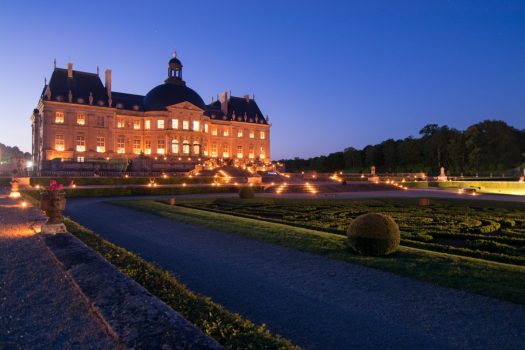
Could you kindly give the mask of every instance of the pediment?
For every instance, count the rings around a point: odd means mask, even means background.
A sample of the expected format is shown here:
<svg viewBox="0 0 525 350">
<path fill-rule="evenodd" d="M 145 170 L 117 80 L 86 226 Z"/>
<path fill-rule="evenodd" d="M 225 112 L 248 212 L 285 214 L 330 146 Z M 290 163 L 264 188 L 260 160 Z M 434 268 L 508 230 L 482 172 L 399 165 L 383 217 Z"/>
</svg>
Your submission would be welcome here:
<svg viewBox="0 0 525 350">
<path fill-rule="evenodd" d="M 202 109 L 195 105 L 190 102 L 186 101 L 178 103 L 165 107 L 169 110 L 174 109 L 182 109 L 198 111 L 205 111 Z"/>
</svg>

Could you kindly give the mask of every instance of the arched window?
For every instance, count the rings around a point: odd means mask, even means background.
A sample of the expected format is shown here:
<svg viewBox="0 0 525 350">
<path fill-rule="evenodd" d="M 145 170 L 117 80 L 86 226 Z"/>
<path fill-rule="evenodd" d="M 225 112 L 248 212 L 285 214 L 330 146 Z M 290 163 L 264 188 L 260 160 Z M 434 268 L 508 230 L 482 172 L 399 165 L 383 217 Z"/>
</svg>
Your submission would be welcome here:
<svg viewBox="0 0 525 350">
<path fill-rule="evenodd" d="M 190 145 L 188 141 L 186 140 L 184 141 L 183 142 L 183 153 L 187 155 L 189 155 L 190 151 Z"/>
<path fill-rule="evenodd" d="M 177 139 L 173 139 L 171 143 L 171 152 L 174 154 L 178 154 L 179 152 L 179 143 Z"/>
<path fill-rule="evenodd" d="M 200 145 L 198 141 L 194 141 L 193 144 L 193 154 L 196 155 L 200 155 Z"/>
</svg>

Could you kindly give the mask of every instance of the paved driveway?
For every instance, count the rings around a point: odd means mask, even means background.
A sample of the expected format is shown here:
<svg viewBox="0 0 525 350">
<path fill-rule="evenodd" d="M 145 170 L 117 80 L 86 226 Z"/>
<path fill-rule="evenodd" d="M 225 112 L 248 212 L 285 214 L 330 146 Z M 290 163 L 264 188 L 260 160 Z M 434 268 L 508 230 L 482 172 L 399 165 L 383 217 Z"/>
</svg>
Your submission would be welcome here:
<svg viewBox="0 0 525 350">
<path fill-rule="evenodd" d="M 463 348 L 481 349 L 524 348 L 525 330 L 525 307 L 456 290 L 440 287 L 357 265 L 326 258 L 248 239 L 202 227 L 182 223 L 106 203 L 101 198 L 69 199 L 67 215 L 113 242 L 172 272 L 191 289 L 210 297 L 230 310 L 237 312 L 257 323 L 266 323 L 273 332 L 281 334 L 306 349 L 436 349 Z"/>
</svg>

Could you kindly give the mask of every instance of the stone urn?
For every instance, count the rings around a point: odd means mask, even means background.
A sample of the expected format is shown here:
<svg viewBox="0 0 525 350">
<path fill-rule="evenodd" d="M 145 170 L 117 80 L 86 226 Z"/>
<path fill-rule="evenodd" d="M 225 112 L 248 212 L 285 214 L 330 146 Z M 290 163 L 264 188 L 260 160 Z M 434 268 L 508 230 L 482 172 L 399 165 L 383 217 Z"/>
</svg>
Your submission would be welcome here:
<svg viewBox="0 0 525 350">
<path fill-rule="evenodd" d="M 48 190 L 41 194 L 40 204 L 40 208 L 45 212 L 49 219 L 46 223 L 46 225 L 50 225 L 63 224 L 63 219 L 62 214 L 65 208 L 66 202 L 65 196 L 65 192 L 58 190 Z"/>
<path fill-rule="evenodd" d="M 19 192 L 19 184 L 17 180 L 13 180 L 10 182 L 11 186 L 11 192 Z"/>
</svg>

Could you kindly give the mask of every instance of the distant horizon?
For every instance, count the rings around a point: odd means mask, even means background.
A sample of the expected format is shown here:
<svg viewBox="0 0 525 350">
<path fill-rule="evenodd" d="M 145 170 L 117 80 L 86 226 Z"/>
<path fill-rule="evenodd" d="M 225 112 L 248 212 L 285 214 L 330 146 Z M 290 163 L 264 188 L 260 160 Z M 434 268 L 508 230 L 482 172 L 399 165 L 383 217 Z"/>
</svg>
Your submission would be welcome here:
<svg viewBox="0 0 525 350">
<path fill-rule="evenodd" d="M 6 48 L 0 58 L 3 78 L 0 82 L 1 110 L 0 142 L 29 152 L 31 148 L 30 114 L 37 104 L 46 77 L 50 78 L 55 57 L 60 68 L 72 62 L 75 70 L 93 72 L 113 69 L 113 90 L 143 95 L 165 79 L 167 62 L 175 50 L 184 65 L 184 79 L 207 103 L 220 92 L 231 90 L 234 95 L 253 94 L 263 114 L 270 116 L 271 159 L 307 158 L 335 152 L 348 147 L 361 148 L 390 138 L 399 139 L 418 135 L 419 129 L 428 124 L 446 125 L 461 130 L 483 120 L 501 120 L 518 129 L 525 128 L 525 1 L 444 2 L 438 1 L 392 3 L 385 0 L 362 3 L 336 1 L 326 4 L 291 1 L 284 4 L 272 1 L 262 3 L 164 2 L 146 8 L 140 3 L 130 2 L 123 4 L 93 1 L 89 7 L 105 11 L 91 11 L 82 5 L 59 1 L 52 4 L 37 2 L 30 4 L 0 3 L 0 46 Z M 26 23 L 41 23 L 44 17 L 46 25 L 30 26 Z"/>
</svg>

